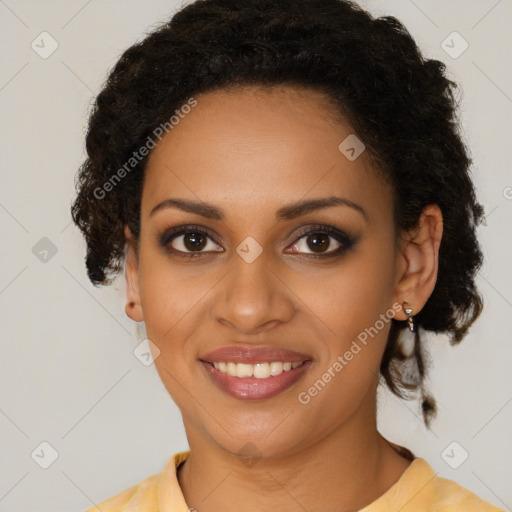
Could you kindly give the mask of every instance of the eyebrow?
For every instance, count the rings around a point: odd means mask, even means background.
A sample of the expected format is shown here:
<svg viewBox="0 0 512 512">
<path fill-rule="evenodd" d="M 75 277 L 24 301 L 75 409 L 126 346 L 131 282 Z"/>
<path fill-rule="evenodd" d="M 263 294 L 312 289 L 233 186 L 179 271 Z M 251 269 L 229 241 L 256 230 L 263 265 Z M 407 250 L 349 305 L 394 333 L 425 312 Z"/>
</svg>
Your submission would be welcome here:
<svg viewBox="0 0 512 512">
<path fill-rule="evenodd" d="M 366 220 L 368 219 L 366 211 L 358 204 L 343 197 L 332 196 L 330 197 L 313 199 L 300 201 L 283 206 L 276 211 L 276 219 L 281 220 L 290 220 L 320 209 L 335 206 L 347 206 L 359 212 Z M 192 201 L 191 200 L 170 198 L 163 201 L 154 206 L 149 215 L 150 217 L 159 211 L 168 208 L 175 208 L 211 219 L 224 220 L 225 216 L 223 209 L 209 203 Z"/>
</svg>

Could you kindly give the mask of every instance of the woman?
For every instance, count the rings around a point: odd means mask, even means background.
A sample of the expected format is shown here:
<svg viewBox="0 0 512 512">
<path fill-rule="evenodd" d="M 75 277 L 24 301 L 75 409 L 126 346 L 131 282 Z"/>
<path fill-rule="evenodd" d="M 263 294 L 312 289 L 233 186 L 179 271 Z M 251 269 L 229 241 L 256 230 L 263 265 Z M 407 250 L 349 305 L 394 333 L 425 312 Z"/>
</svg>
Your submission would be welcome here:
<svg viewBox="0 0 512 512">
<path fill-rule="evenodd" d="M 204 0 L 190 4 L 123 54 L 96 100 L 87 135 L 87 159 L 80 170 L 72 216 L 87 240 L 86 270 L 94 285 L 106 284 L 124 268 L 127 286 L 126 314 L 136 322 L 144 322 L 158 374 L 181 412 L 191 450 L 172 455 L 163 471 L 89 510 L 185 511 L 278 510 L 394 510 L 499 511 L 454 482 L 437 477 L 426 461 L 385 439 L 376 429 L 376 393 L 380 375 L 394 393 L 405 398 L 417 390 L 427 425 L 435 411 L 435 401 L 424 388 L 424 331 L 443 332 L 459 343 L 483 307 L 473 279 L 483 259 L 474 231 L 482 215 L 468 171 L 471 162 L 457 130 L 454 84 L 445 77 L 443 63 L 424 59 L 406 29 L 393 17 L 375 19 L 350 1 Z"/>
</svg>

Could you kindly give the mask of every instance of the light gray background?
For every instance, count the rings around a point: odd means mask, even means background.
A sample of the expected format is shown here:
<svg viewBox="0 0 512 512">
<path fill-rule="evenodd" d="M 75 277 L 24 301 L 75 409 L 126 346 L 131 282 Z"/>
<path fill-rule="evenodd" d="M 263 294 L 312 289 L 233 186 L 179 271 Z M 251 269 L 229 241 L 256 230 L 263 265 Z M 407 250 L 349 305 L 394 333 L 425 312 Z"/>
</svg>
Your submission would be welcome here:
<svg viewBox="0 0 512 512">
<path fill-rule="evenodd" d="M 74 195 L 73 177 L 84 156 L 83 146 L 86 119 L 91 101 L 119 54 L 177 8 L 177 1 L 75 0 L 71 1 L 0 0 L 0 145 L 1 165 L 0 214 L 2 258 L 0 268 L 1 354 L 0 363 L 0 511 L 81 511 L 160 471 L 171 454 L 188 448 L 179 412 L 162 385 L 154 367 L 144 367 L 131 353 L 145 335 L 124 313 L 124 283 L 120 280 L 111 288 L 95 289 L 87 279 L 83 260 L 86 249 L 76 228 L 70 222 L 69 208 Z M 404 22 L 427 56 L 446 61 L 452 77 L 463 84 L 462 120 L 474 160 L 473 172 L 480 200 L 487 210 L 486 224 L 478 229 L 485 253 L 485 264 L 478 281 L 485 300 L 485 311 L 460 347 L 449 347 L 445 337 L 432 338 L 431 351 L 436 363 L 431 373 L 431 387 L 439 403 L 439 414 L 430 432 L 423 427 L 415 402 L 402 403 L 386 392 L 382 393 L 379 415 L 380 430 L 393 441 L 401 443 L 428 460 L 439 475 L 454 479 L 489 501 L 510 511 L 512 506 L 511 479 L 512 442 L 511 334 L 512 330 L 511 235 L 512 180 L 510 151 L 511 119 L 511 1 L 368 0 L 361 3 L 375 13 L 395 15 Z M 469 48 L 455 60 L 444 51 L 440 43 L 455 30 L 469 43 Z M 455 440 L 470 456 L 457 470 L 450 468 L 440 454 Z M 60 47 L 45 60 L 30 47 L 43 30 L 49 32 Z M 45 440 L 58 452 L 58 459 L 47 469 L 42 469 L 30 455 Z M 57 253 L 44 264 L 32 252 L 33 246 L 45 236 L 57 247 Z"/>
</svg>

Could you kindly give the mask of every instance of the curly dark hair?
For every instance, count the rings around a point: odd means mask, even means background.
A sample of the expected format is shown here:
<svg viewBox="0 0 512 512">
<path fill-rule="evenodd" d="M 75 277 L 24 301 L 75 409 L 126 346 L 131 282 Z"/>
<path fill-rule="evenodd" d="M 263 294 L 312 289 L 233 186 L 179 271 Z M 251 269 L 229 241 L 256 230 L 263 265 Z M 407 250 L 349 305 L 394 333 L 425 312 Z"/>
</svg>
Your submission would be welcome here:
<svg viewBox="0 0 512 512">
<path fill-rule="evenodd" d="M 107 284 L 122 269 L 125 249 L 124 226 L 128 226 L 137 242 L 140 235 L 140 205 L 146 156 L 103 197 L 99 192 L 156 130 L 193 95 L 219 89 L 251 85 L 287 85 L 320 90 L 347 117 L 378 170 L 392 186 L 394 197 L 394 220 L 397 233 L 416 227 L 424 206 L 436 203 L 442 210 L 444 229 L 440 247 L 438 276 L 434 291 L 422 310 L 413 317 L 416 325 L 424 331 L 448 333 L 451 343 L 459 343 L 482 310 L 482 300 L 473 280 L 482 263 L 482 253 L 476 237 L 476 226 L 482 221 L 483 207 L 477 202 L 469 171 L 471 160 L 461 135 L 458 114 L 457 84 L 447 78 L 443 62 L 424 58 L 407 29 L 394 16 L 374 17 L 350 0 L 198 0 L 187 5 L 124 52 L 111 71 L 91 110 L 86 139 L 87 158 L 76 176 L 77 197 L 71 209 L 73 219 L 87 241 L 86 267 L 93 285 Z M 424 392 L 425 362 L 424 341 L 416 328 L 414 354 L 405 356 L 399 336 L 406 327 L 405 322 L 393 320 L 380 371 L 391 391 L 405 399 L 421 388 L 425 423 L 435 412 L 435 401 Z"/>
</svg>

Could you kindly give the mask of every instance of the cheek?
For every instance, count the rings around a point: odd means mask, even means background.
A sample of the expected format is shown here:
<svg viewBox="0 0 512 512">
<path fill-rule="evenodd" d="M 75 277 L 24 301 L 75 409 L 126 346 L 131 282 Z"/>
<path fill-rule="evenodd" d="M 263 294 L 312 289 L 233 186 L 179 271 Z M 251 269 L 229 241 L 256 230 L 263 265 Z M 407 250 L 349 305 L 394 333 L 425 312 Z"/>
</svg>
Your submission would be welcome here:
<svg viewBox="0 0 512 512">
<path fill-rule="evenodd" d="M 311 379 L 301 390 L 306 392 L 305 401 L 310 397 L 315 409 L 332 400 L 338 401 L 339 406 L 347 414 L 357 406 L 378 378 L 380 364 L 391 324 L 395 312 L 392 308 L 394 255 L 392 244 L 381 241 L 380 245 L 367 243 L 340 264 L 338 268 L 327 274 L 315 278 L 313 288 L 310 279 L 303 278 L 296 294 L 300 296 L 308 296 L 307 304 L 315 315 L 309 315 L 315 319 L 319 329 L 315 329 L 323 339 L 324 352 Z M 309 295 L 304 295 L 307 291 L 309 282 Z"/>
<path fill-rule="evenodd" d="M 140 268 L 140 280 L 141 302 L 148 338 L 155 342 L 160 349 L 163 360 L 175 361 L 182 358 L 188 347 L 186 340 L 202 320 L 198 315 L 208 297 L 208 290 L 212 289 L 215 283 L 211 273 L 198 270 L 195 274 L 191 274 L 189 270 L 185 271 L 178 265 L 171 265 L 168 259 L 159 255 L 152 254 L 148 251 L 146 256 L 141 251 Z"/>
<path fill-rule="evenodd" d="M 195 400 L 191 400 L 191 392 L 194 388 L 194 381 L 200 368 L 196 366 L 196 356 L 192 342 L 193 334 L 204 319 L 200 316 L 201 306 L 208 297 L 204 291 L 212 287 L 207 279 L 193 278 L 179 271 L 178 267 L 172 268 L 168 261 L 159 261 L 159 257 L 146 258 L 147 265 L 141 256 L 141 300 L 147 336 L 158 348 L 160 352 L 154 363 L 161 380 L 170 395 L 181 411 L 193 412 L 192 416 L 200 416 L 194 405 L 199 398 L 193 393 Z"/>
<path fill-rule="evenodd" d="M 341 350 L 367 328 L 371 326 L 392 306 L 390 302 L 393 295 L 394 265 L 394 253 L 391 243 L 386 242 L 378 244 L 368 239 L 355 251 L 351 253 L 328 271 L 316 272 L 314 276 L 297 272 L 291 279 L 295 280 L 293 287 L 299 297 L 304 297 L 304 311 L 309 311 L 312 318 L 317 318 L 319 326 L 331 341 L 331 345 Z"/>
</svg>

